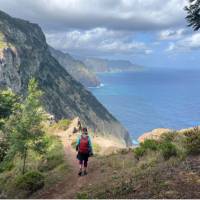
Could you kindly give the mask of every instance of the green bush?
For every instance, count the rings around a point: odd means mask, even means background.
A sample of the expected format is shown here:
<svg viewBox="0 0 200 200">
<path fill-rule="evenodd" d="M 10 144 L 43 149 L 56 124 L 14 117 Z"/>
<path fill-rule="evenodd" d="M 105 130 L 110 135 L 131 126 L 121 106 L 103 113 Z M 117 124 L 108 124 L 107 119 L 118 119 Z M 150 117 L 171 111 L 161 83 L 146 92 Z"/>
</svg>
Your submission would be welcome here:
<svg viewBox="0 0 200 200">
<path fill-rule="evenodd" d="M 16 187 L 21 190 L 23 190 L 29 193 L 30 194 L 31 194 L 36 191 L 40 189 L 44 186 L 44 176 L 40 173 L 36 171 L 30 171 L 32 172 L 28 172 L 23 175 L 18 177 L 16 180 Z"/>
<path fill-rule="evenodd" d="M 0 163 L 0 173 L 2 173 L 6 171 L 11 171 L 9 170 L 13 169 L 14 165 L 12 161 L 6 160 L 4 160 L 4 161 Z"/>
<path fill-rule="evenodd" d="M 38 168 L 39 171 L 43 172 L 51 170 L 55 168 L 64 162 L 64 150 L 62 145 L 58 138 L 54 137 L 56 136 L 52 136 L 50 137 L 46 137 L 47 142 L 48 144 L 48 148 L 45 155 Z"/>
<path fill-rule="evenodd" d="M 145 140 L 142 144 L 141 142 L 140 146 L 134 149 L 134 153 L 136 158 L 138 159 L 143 156 L 146 151 L 149 150 L 155 151 L 158 150 L 159 146 L 157 145 L 159 144 L 158 141 L 152 139 L 149 139 Z"/>
<path fill-rule="evenodd" d="M 55 127 L 56 128 L 60 130 L 67 130 L 68 126 L 69 128 L 70 120 L 66 119 L 62 119 L 60 120 L 54 125 Z"/>
<path fill-rule="evenodd" d="M 137 159 L 138 159 L 144 155 L 145 151 L 145 149 L 144 148 L 140 146 L 140 147 L 135 148 L 134 150 L 134 154 L 136 158 Z"/>
<path fill-rule="evenodd" d="M 160 141 L 165 141 L 172 142 L 174 139 L 176 135 L 176 132 L 165 132 L 167 133 L 163 133 L 160 138 Z"/>
<path fill-rule="evenodd" d="M 80 192 L 78 193 L 77 194 L 77 198 L 80 199 L 88 199 L 88 193 L 86 192 Z"/>
<path fill-rule="evenodd" d="M 134 151 L 135 157 L 138 159 L 144 155 L 148 150 L 155 151 L 160 151 L 164 158 L 166 160 L 173 156 L 175 156 L 177 155 L 177 151 L 176 146 L 169 141 L 171 136 L 167 135 L 163 140 L 159 141 L 151 139 L 148 139 L 144 141 L 144 142 L 140 144 L 140 147 L 135 148 Z"/>
<path fill-rule="evenodd" d="M 177 150 L 175 145 L 170 142 L 166 141 L 167 142 L 160 143 L 159 148 L 159 149 L 165 160 L 168 160 L 170 157 L 178 155 L 177 154 Z"/>
<path fill-rule="evenodd" d="M 38 169 L 39 169 L 39 171 L 43 172 L 51 170 L 55 168 L 64 162 L 64 160 L 63 156 L 62 156 L 59 154 L 56 154 L 48 156 L 46 160 L 41 163 Z"/>
<path fill-rule="evenodd" d="M 191 130 L 187 130 L 189 131 L 184 132 L 185 137 L 184 142 L 184 146 L 186 150 L 187 154 L 189 154 L 196 155 L 200 153 L 200 131 L 198 127 Z"/>
<path fill-rule="evenodd" d="M 158 142 L 156 140 L 150 139 L 145 140 L 142 144 L 141 142 L 141 147 L 145 149 L 145 150 L 149 149 L 150 150 L 156 151 L 158 148 Z"/>
<path fill-rule="evenodd" d="M 3 161 L 7 153 L 8 149 L 9 145 L 8 147 L 8 142 L 6 140 L 0 139 L 0 163 Z"/>
</svg>

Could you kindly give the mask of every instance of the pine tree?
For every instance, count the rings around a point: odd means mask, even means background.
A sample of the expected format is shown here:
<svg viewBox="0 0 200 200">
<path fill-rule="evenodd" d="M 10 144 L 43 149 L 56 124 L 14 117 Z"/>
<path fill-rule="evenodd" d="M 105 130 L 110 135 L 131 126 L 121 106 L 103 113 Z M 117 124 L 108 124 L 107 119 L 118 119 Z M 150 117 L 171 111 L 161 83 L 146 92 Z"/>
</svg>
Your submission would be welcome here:
<svg viewBox="0 0 200 200">
<path fill-rule="evenodd" d="M 0 93 L 0 130 L 2 129 L 5 122 L 14 111 L 14 110 L 18 108 L 17 107 L 19 101 L 19 97 L 15 94 L 13 93 L 11 89 L 6 89 L 8 90 L 1 90 Z"/>
<path fill-rule="evenodd" d="M 189 0 L 189 5 L 185 7 L 186 12 L 187 10 L 187 14 L 186 18 L 188 22 L 188 26 L 190 26 L 196 31 L 200 29 L 200 0 Z"/>
<path fill-rule="evenodd" d="M 45 149 L 45 143 L 43 138 L 44 134 L 42 127 L 42 123 L 44 119 L 44 116 L 40 100 L 42 93 L 38 88 L 37 83 L 35 79 L 31 79 L 28 86 L 28 94 L 24 101 L 21 105 L 19 109 L 11 116 L 7 124 L 7 129 L 8 139 L 10 148 L 8 154 L 12 156 L 17 154 L 21 157 L 23 162 L 22 173 L 24 174 L 26 170 L 26 162 L 29 150 L 33 150 L 39 153 L 43 153 Z"/>
</svg>

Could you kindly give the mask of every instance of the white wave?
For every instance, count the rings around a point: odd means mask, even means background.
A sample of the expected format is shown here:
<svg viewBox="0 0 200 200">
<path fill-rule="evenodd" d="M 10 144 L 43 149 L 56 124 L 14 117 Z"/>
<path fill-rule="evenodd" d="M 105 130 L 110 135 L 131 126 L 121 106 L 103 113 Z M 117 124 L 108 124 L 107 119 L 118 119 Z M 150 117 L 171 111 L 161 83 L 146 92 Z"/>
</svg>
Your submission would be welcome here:
<svg viewBox="0 0 200 200">
<path fill-rule="evenodd" d="M 100 85 L 93 87 L 87 87 L 90 89 L 97 88 L 97 89 L 105 86 L 105 84 L 101 83 L 100 83 Z"/>
</svg>

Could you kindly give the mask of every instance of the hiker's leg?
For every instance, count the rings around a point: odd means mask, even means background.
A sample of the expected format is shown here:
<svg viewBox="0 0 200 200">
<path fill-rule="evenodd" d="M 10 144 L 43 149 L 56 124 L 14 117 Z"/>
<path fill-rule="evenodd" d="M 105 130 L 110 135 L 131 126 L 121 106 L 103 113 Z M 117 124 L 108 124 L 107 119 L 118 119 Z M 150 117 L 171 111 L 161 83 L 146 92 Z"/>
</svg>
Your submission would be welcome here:
<svg viewBox="0 0 200 200">
<path fill-rule="evenodd" d="M 83 164 L 83 160 L 80 160 L 79 162 L 79 166 L 80 166 L 78 175 L 81 175 L 82 173 Z"/>
<path fill-rule="evenodd" d="M 88 160 L 88 158 L 84 160 L 84 173 L 86 176 L 87 172 Z"/>
<path fill-rule="evenodd" d="M 79 167 L 80 171 L 82 171 L 83 165 L 83 160 L 80 160 L 79 163 L 80 169 Z"/>
</svg>

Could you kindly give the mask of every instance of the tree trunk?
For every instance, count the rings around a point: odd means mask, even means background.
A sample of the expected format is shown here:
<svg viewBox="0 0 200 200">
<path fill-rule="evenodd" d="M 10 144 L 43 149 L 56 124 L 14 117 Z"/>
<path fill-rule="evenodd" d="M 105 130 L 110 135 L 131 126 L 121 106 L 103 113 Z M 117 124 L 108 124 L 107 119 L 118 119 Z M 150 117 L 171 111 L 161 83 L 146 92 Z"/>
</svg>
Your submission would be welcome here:
<svg viewBox="0 0 200 200">
<path fill-rule="evenodd" d="M 23 163 L 22 174 L 26 173 L 25 172 L 26 163 L 27 153 L 27 149 L 25 148 L 24 152 Z"/>
</svg>

